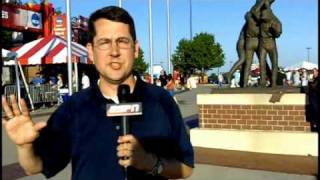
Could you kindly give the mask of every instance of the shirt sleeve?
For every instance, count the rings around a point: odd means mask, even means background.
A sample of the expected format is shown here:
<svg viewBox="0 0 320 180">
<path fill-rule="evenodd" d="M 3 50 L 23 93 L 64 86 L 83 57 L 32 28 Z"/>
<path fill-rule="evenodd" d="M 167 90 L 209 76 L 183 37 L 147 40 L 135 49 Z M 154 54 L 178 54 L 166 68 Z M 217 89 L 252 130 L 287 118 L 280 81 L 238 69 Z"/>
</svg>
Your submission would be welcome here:
<svg viewBox="0 0 320 180">
<path fill-rule="evenodd" d="M 190 167 L 194 168 L 194 153 L 189 134 L 188 134 L 186 129 L 186 125 L 183 120 L 180 110 L 178 106 L 174 100 L 169 94 L 170 93 L 166 93 L 165 98 L 162 99 L 166 102 L 163 102 L 164 106 L 168 115 L 170 119 L 171 126 L 172 128 L 171 137 L 174 143 L 178 146 L 177 149 L 177 160 L 181 162 Z"/>
<path fill-rule="evenodd" d="M 42 173 L 48 178 L 49 178 L 55 175 L 59 172 L 66 167 L 70 160 L 71 154 L 71 131 L 72 133 L 71 124 L 70 103 L 71 99 L 61 105 L 53 114 L 49 119 L 47 123 L 47 126 L 40 131 L 40 135 L 34 143 L 34 149 L 36 154 L 39 155 L 43 162 L 43 168 Z"/>
</svg>

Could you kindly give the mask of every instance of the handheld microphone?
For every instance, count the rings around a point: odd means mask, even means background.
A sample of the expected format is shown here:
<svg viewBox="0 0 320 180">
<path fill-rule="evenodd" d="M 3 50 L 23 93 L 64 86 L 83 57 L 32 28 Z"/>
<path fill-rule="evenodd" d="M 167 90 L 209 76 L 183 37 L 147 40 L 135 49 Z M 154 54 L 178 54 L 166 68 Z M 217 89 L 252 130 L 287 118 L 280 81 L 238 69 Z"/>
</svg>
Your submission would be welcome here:
<svg viewBox="0 0 320 180">
<path fill-rule="evenodd" d="M 142 103 L 140 102 L 128 102 L 129 97 L 130 93 L 130 87 L 125 84 L 121 84 L 123 85 L 119 85 L 117 91 L 117 95 L 119 100 L 119 104 L 114 104 L 108 103 L 106 109 L 106 116 L 109 117 L 121 117 L 121 134 L 122 136 L 126 135 L 130 133 L 130 125 L 129 121 L 128 116 L 133 116 L 142 115 Z M 127 168 L 124 168 L 124 172 L 125 180 L 127 180 Z M 122 158 L 126 160 L 126 157 Z"/>
<path fill-rule="evenodd" d="M 130 87 L 126 84 L 122 84 L 120 85 L 119 85 L 117 93 L 118 97 L 120 103 L 127 103 L 130 92 Z M 128 116 L 122 115 L 124 116 L 121 116 L 122 135 L 125 135 L 129 134 L 130 131 Z"/>
<path fill-rule="evenodd" d="M 122 84 L 118 86 L 118 88 L 117 93 L 119 101 L 120 104 L 127 103 L 129 94 L 130 94 L 130 88 L 129 86 L 125 84 Z M 121 124 L 122 134 L 123 136 L 129 134 L 129 123 L 128 116 L 127 116 L 123 114 L 121 117 Z M 127 168 L 124 168 L 124 172 L 125 180 L 129 179 L 128 178 L 128 175 Z M 127 157 L 124 157 L 124 159 L 127 159 Z"/>
</svg>

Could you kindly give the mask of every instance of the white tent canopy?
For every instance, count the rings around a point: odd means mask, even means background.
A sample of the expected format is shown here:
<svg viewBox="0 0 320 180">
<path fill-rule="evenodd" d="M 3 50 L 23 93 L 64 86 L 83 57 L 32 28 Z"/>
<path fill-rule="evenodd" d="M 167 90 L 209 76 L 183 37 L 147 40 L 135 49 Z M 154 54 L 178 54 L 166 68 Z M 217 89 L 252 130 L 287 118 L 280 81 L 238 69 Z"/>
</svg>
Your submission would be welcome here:
<svg viewBox="0 0 320 180">
<path fill-rule="evenodd" d="M 294 70 L 304 69 L 311 70 L 315 68 L 318 69 L 318 65 L 317 64 L 306 61 L 301 61 L 303 62 L 300 62 L 291 66 L 285 68 L 285 71 Z"/>
<path fill-rule="evenodd" d="M 21 65 L 41 65 L 48 64 L 67 63 L 67 45 L 66 47 L 67 42 L 63 38 L 56 36 L 52 35 L 52 36 L 43 37 L 25 44 L 24 45 L 13 50 L 17 55 L 17 59 Z M 71 50 L 73 62 L 77 62 L 89 64 L 94 63 L 89 59 L 88 59 L 86 47 L 83 46 L 75 42 L 72 42 Z M 3 64 L 6 65 L 13 65 L 15 62 L 8 61 Z M 2 54 L 8 54 L 5 49 Z"/>
<path fill-rule="evenodd" d="M 2 50 L 2 57 L 7 57 L 10 52 L 9 50 L 3 49 Z"/>
<path fill-rule="evenodd" d="M 5 66 L 10 65 L 14 65 L 15 64 L 14 60 L 8 60 L 13 58 L 9 57 L 9 56 L 11 52 L 11 51 L 4 49 L 2 49 L 2 60 L 4 61 L 4 65 L 7 65 Z"/>
</svg>

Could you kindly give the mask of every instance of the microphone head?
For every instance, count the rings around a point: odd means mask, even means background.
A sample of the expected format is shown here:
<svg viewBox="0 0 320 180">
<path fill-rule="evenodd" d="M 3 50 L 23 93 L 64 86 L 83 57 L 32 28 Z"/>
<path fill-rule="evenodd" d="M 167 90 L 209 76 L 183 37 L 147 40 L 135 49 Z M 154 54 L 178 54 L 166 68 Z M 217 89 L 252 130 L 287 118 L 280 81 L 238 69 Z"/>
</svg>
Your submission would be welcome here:
<svg viewBox="0 0 320 180">
<path fill-rule="evenodd" d="M 120 103 L 124 103 L 127 102 L 130 92 L 130 88 L 129 85 L 125 84 L 122 84 L 118 86 L 118 90 L 117 92 L 118 98 Z"/>
</svg>

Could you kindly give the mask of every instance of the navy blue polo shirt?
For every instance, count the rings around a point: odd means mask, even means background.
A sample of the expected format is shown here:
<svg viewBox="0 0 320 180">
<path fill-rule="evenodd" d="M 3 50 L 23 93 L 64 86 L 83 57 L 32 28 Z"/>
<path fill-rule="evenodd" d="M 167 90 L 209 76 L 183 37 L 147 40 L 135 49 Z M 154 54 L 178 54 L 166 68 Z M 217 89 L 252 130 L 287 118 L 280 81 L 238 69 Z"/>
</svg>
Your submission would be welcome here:
<svg viewBox="0 0 320 180">
<path fill-rule="evenodd" d="M 124 179 L 124 172 L 122 167 L 118 163 L 118 158 L 116 154 L 117 140 L 121 133 L 120 124 L 120 117 L 106 117 L 106 105 L 114 102 L 103 97 L 96 83 L 94 85 L 75 94 L 66 102 L 61 105 L 53 114 L 48 121 L 47 125 L 40 133 L 40 135 L 34 143 L 35 152 L 40 156 L 43 161 L 43 174 L 48 178 L 53 176 L 66 167 L 71 159 L 72 167 L 72 180 L 120 180 Z M 167 91 L 160 87 L 147 84 L 138 78 L 133 92 L 129 97 L 129 102 L 142 102 L 143 110 L 143 115 L 129 117 L 131 133 L 137 138 L 146 151 L 154 153 L 164 158 L 174 158 L 190 167 L 194 167 L 194 158 L 193 149 L 178 107 L 174 100 Z M 132 167 L 128 167 L 128 179 L 135 180 L 161 180 L 166 178 L 152 176 L 143 171 L 138 170 Z"/>
</svg>

